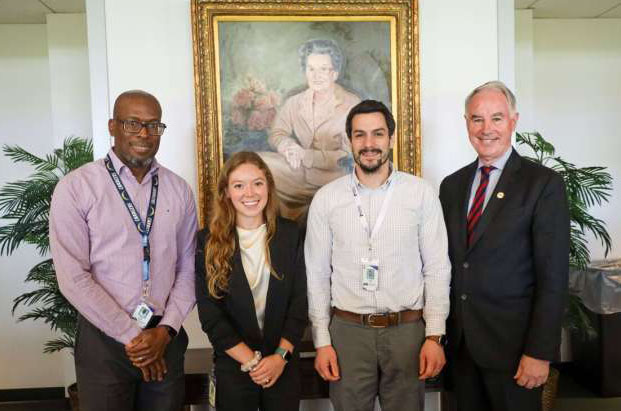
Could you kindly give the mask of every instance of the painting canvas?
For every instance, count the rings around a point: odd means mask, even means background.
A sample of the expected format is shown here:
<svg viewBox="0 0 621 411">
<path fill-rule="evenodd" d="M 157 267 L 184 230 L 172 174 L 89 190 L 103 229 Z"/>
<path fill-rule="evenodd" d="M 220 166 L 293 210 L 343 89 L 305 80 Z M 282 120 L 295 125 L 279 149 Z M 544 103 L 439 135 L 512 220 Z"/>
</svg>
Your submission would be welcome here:
<svg viewBox="0 0 621 411">
<path fill-rule="evenodd" d="M 306 2 L 280 2 L 272 3 L 228 1 L 206 2 L 196 0 L 193 4 L 193 21 L 195 52 L 199 170 L 201 211 L 207 211 L 209 191 L 223 162 L 232 154 L 239 151 L 255 151 L 265 160 L 275 177 L 283 216 L 295 219 L 303 218 L 314 193 L 323 185 L 351 171 L 353 164 L 349 142 L 345 132 L 345 119 L 350 109 L 363 99 L 380 100 L 393 111 L 397 120 L 397 141 L 393 155 L 395 166 L 411 172 L 418 172 L 418 118 L 412 108 L 418 97 L 411 71 L 417 76 L 417 64 L 401 73 L 407 61 L 417 63 L 410 54 L 403 56 L 403 51 L 411 53 L 413 49 L 404 34 L 410 33 L 411 25 L 404 21 L 413 12 L 403 0 L 372 7 L 369 1 L 353 1 L 345 5 L 335 2 L 310 5 Z M 399 44 L 409 44 L 402 51 Z"/>
</svg>

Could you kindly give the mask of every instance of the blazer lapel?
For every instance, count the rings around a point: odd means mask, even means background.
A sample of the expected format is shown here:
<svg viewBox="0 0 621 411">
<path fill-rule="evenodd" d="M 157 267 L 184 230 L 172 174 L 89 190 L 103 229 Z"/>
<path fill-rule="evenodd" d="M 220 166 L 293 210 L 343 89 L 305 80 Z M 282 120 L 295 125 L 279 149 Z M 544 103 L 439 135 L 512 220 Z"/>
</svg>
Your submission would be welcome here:
<svg viewBox="0 0 621 411">
<path fill-rule="evenodd" d="M 276 321 L 272 321 L 272 318 L 276 318 L 279 305 L 284 303 L 282 289 L 284 282 L 276 278 L 270 274 L 269 284 L 267 293 L 266 302 L 264 322 L 264 336 L 270 336 L 274 334 L 271 329 L 271 325 L 279 323 Z M 285 276 L 288 274 L 281 271 L 281 267 L 285 266 L 278 260 L 282 257 L 282 252 L 278 252 L 283 248 L 279 244 L 281 239 L 277 230 L 270 244 L 270 249 L 271 267 L 276 271 L 279 276 Z"/>
<path fill-rule="evenodd" d="M 231 289 L 230 294 L 235 296 L 238 302 L 238 307 L 241 307 L 243 310 L 248 312 L 248 317 L 251 321 L 248 325 L 252 331 L 252 336 L 258 341 L 262 341 L 261 332 L 256 315 L 254 300 L 247 277 L 244 270 L 241 258 L 241 254 L 239 246 L 239 240 L 236 234 L 236 250 L 233 256 L 233 263 L 230 281 L 229 285 Z"/>
<path fill-rule="evenodd" d="M 485 232 L 494 218 L 506 203 L 503 195 L 499 198 L 498 193 L 505 193 L 510 192 L 510 187 L 514 179 L 516 171 L 520 168 L 520 157 L 512 147 L 512 152 L 508 160 L 497 184 L 482 214 L 473 234 L 471 242 L 468 251 L 472 250 L 472 249 Z"/>
</svg>

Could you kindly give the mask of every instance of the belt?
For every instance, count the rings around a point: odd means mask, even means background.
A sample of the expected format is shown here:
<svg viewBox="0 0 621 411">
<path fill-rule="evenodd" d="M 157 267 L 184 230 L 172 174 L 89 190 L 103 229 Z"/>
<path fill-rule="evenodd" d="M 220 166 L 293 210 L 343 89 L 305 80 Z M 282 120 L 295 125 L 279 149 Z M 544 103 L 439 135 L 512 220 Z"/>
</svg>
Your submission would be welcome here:
<svg viewBox="0 0 621 411">
<path fill-rule="evenodd" d="M 374 328 L 384 328 L 398 325 L 402 323 L 411 323 L 420 320 L 422 316 L 422 310 L 406 310 L 398 312 L 362 314 L 358 314 L 351 312 L 342 310 L 335 307 L 333 309 L 333 314 L 338 317 L 357 324 L 368 326 Z"/>
</svg>

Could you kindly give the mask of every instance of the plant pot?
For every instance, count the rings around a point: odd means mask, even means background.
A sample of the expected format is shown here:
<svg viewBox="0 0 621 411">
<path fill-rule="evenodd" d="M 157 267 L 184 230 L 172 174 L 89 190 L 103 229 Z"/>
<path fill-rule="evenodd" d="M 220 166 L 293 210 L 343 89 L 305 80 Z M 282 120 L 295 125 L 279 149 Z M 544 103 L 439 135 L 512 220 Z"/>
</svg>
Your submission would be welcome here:
<svg viewBox="0 0 621 411">
<path fill-rule="evenodd" d="M 79 411 L 79 403 L 78 392 L 77 383 L 72 383 L 67 389 L 67 391 L 69 395 L 69 400 L 71 408 L 72 411 Z"/>
<path fill-rule="evenodd" d="M 557 397 L 559 377 L 560 375 L 559 371 L 555 367 L 550 367 L 549 377 L 546 382 L 543 386 L 542 395 L 542 411 L 551 411 L 554 409 L 555 401 Z"/>
</svg>

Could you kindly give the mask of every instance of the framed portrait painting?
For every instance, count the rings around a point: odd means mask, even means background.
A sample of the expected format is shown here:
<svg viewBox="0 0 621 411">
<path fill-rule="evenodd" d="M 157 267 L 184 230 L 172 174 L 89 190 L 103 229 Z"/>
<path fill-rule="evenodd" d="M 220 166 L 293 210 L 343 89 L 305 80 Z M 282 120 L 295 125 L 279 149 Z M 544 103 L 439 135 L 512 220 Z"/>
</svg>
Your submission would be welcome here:
<svg viewBox="0 0 621 411">
<path fill-rule="evenodd" d="M 192 19 L 196 102 L 200 224 L 205 225 L 211 199 L 211 193 L 223 162 L 234 153 L 240 151 L 256 151 L 274 174 L 283 216 L 294 219 L 303 219 L 313 195 L 321 186 L 351 171 L 353 164 L 349 142 L 345 132 L 345 120 L 350 109 L 360 101 L 370 99 L 382 101 L 394 114 L 397 124 L 392 160 L 397 169 L 420 175 L 420 136 L 417 2 L 409 0 L 378 1 L 356 0 L 293 1 L 235 0 L 211 1 L 193 0 Z"/>
</svg>

